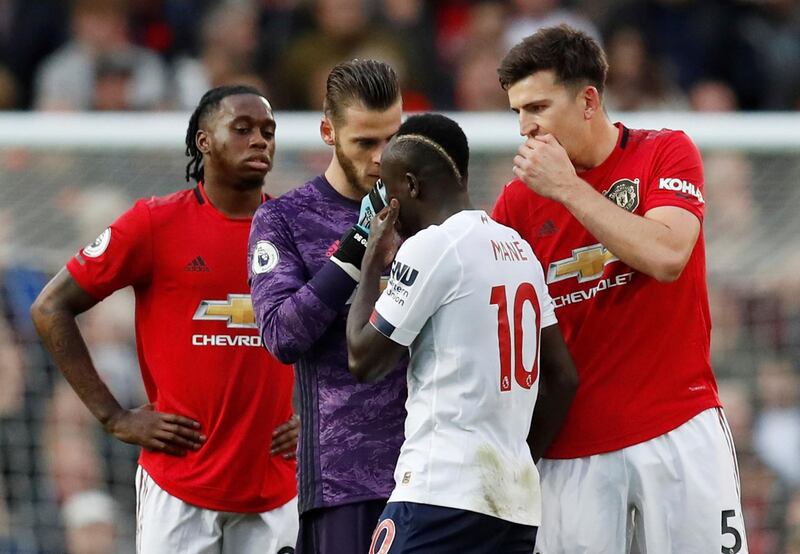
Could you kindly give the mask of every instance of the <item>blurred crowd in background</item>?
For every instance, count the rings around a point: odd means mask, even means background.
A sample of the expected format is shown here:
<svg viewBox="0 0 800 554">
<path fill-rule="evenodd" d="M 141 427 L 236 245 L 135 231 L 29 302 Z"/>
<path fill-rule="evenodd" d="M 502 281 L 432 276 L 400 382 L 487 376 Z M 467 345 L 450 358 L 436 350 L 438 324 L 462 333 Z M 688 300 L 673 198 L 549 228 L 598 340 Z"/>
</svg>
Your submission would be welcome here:
<svg viewBox="0 0 800 554">
<path fill-rule="evenodd" d="M 191 110 L 208 87 L 241 81 L 257 86 L 272 100 L 279 121 L 281 110 L 320 110 L 326 72 L 339 60 L 368 56 L 389 61 L 401 75 L 406 110 L 507 110 L 507 99 L 497 82 L 495 68 L 509 46 L 541 27 L 565 22 L 585 30 L 603 43 L 611 66 L 604 100 L 611 111 L 672 111 L 800 110 L 800 3 L 793 0 L 473 0 L 246 0 L 219 2 L 204 0 L 0 0 L 0 109 L 73 111 L 118 110 Z M 184 159 L 177 153 L 141 150 L 116 152 L 0 150 L 0 436 L 0 554 L 104 554 L 133 551 L 135 449 L 107 437 L 45 356 L 30 322 L 28 306 L 52 273 L 139 197 L 170 192 L 182 186 Z M 707 215 L 705 222 L 713 329 L 712 360 L 738 449 L 745 518 L 751 554 L 800 554 L 800 218 L 800 157 L 795 153 L 756 154 L 705 150 Z M 130 291 L 121 291 L 82 316 L 81 324 L 100 373 L 124 407 L 145 403 L 136 356 Z M 489 209 L 509 175 L 509 155 L 474 153 L 470 172 L 473 196 L 480 207 Z M 322 171 L 328 156 L 316 152 L 280 154 L 279 165 L 267 180 L 271 192 L 281 192 Z M 38 255 L 44 244 L 57 251 L 54 260 Z M 681 348 L 681 329 L 664 329 Z"/>
<path fill-rule="evenodd" d="M 511 45 L 540 27 L 566 22 L 602 40 L 611 63 L 606 104 L 613 110 L 711 109 L 792 110 L 800 109 L 800 8 L 795 0 L 247 0 L 225 1 L 197 0 L 0 0 L 0 109 L 69 110 L 192 110 L 205 89 L 230 82 L 247 82 L 261 88 L 280 110 L 319 110 L 326 72 L 339 60 L 355 57 L 377 57 L 391 62 L 401 76 L 407 110 L 503 110 L 508 106 L 493 77 L 498 61 Z"/>
</svg>

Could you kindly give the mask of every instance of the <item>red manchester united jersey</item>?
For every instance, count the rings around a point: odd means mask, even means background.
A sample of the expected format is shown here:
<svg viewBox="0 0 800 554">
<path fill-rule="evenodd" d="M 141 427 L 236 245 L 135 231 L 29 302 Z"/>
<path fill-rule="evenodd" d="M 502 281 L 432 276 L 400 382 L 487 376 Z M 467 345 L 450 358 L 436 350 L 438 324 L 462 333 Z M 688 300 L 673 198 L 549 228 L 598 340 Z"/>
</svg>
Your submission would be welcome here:
<svg viewBox="0 0 800 554">
<path fill-rule="evenodd" d="M 195 189 L 138 202 L 95 241 L 70 260 L 66 268 L 80 286 L 99 301 L 122 287 L 133 286 L 136 299 L 136 340 L 141 371 L 148 397 L 157 410 L 182 415 L 198 421 L 207 440 L 200 448 L 181 457 L 143 450 L 139 462 L 163 489 L 186 502 L 212 510 L 238 512 L 262 512 L 284 504 L 296 495 L 295 463 L 269 454 L 273 429 L 291 416 L 292 368 L 276 361 L 261 345 L 250 298 L 246 264 L 250 219 L 230 219 L 212 207 L 201 185 Z"/>
<path fill-rule="evenodd" d="M 546 454 L 551 458 L 573 458 L 616 450 L 659 436 L 673 429 L 705 409 L 719 405 L 715 380 L 710 365 L 710 320 L 705 268 L 705 250 L 702 231 L 682 275 L 673 283 L 661 283 L 625 264 L 588 232 L 564 206 L 533 193 L 519 179 L 507 184 L 497 202 L 492 217 L 518 231 L 532 246 L 544 268 L 549 291 L 555 303 L 557 318 L 580 375 L 580 386 L 562 430 Z M 578 175 L 622 209 L 641 215 L 658 206 L 676 206 L 691 212 L 702 222 L 704 208 L 702 163 L 698 150 L 682 131 L 629 130 L 617 123 L 620 133 L 615 149 L 601 165 Z"/>
</svg>

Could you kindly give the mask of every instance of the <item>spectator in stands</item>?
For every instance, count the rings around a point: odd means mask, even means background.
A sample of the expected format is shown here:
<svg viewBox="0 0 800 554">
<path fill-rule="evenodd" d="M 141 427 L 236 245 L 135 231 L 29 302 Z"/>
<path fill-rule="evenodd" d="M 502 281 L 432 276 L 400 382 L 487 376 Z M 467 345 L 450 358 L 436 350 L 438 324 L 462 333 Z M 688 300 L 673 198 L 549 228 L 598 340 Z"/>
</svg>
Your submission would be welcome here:
<svg viewBox="0 0 800 554">
<path fill-rule="evenodd" d="M 437 83 L 445 78 L 436 53 L 435 32 L 435 22 L 431 5 L 423 0 L 381 0 L 378 22 L 393 34 L 404 37 L 403 44 L 407 59 L 401 64 L 385 60 L 397 70 L 400 65 L 405 66 L 403 74 L 398 73 L 401 84 L 405 112 L 431 110 L 431 101 L 443 100 L 437 97 Z"/>
<path fill-rule="evenodd" d="M 135 67 L 135 61 L 124 53 L 111 53 L 98 57 L 95 65 L 94 86 L 91 109 L 95 111 L 126 111 L 131 109 L 129 91 L 134 77 Z"/>
<path fill-rule="evenodd" d="M 759 457 L 788 484 L 795 488 L 800 488 L 800 378 L 791 360 L 787 358 L 768 358 L 762 360 L 757 369 L 757 378 L 760 409 L 755 421 L 753 442 Z"/>
<path fill-rule="evenodd" d="M 708 238 L 708 257 L 707 266 L 708 274 L 718 280 L 729 284 L 733 282 L 741 283 L 741 278 L 748 276 L 731 273 L 731 268 L 744 264 L 752 268 L 756 262 L 756 258 L 762 255 L 757 246 L 763 238 L 762 214 L 760 207 L 756 201 L 753 183 L 754 169 L 750 160 L 744 155 L 738 152 L 712 151 L 705 153 L 705 198 L 708 206 L 705 222 Z"/>
<path fill-rule="evenodd" d="M 783 552 L 790 553 L 800 552 L 800 490 L 795 490 L 792 493 L 787 504 L 782 530 L 784 534 L 783 541 Z"/>
<path fill-rule="evenodd" d="M 45 60 L 37 72 L 35 107 L 41 110 L 87 110 L 92 107 L 97 59 L 104 55 L 123 55 L 130 58 L 134 70 L 126 91 L 127 104 L 134 109 L 156 109 L 164 106 L 166 87 L 166 75 L 164 65 L 156 54 L 131 44 L 128 39 L 125 0 L 76 0 L 72 8 L 72 39 Z"/>
<path fill-rule="evenodd" d="M 689 91 L 689 99 L 691 110 L 699 112 L 732 112 L 737 110 L 739 106 L 738 99 L 735 92 L 730 85 L 723 81 L 718 80 L 704 79 L 694 84 Z"/>
<path fill-rule="evenodd" d="M 1 0 L 0 5 L 0 66 L 5 66 L 12 76 L 17 90 L 14 98 L 15 104 L 10 108 L 27 109 L 31 107 L 33 84 L 35 72 L 41 61 L 63 44 L 67 38 L 68 10 L 68 2 L 61 0 Z"/>
<path fill-rule="evenodd" d="M 225 1 L 215 6 L 204 16 L 200 31 L 201 48 L 198 58 L 182 57 L 176 60 L 174 68 L 174 93 L 173 103 L 177 109 L 189 110 L 195 107 L 205 91 L 211 88 L 228 84 L 239 84 L 238 76 L 253 73 L 254 54 L 258 45 L 257 12 L 248 4 Z M 267 94 L 263 82 L 257 87 L 262 93 Z"/>
<path fill-rule="evenodd" d="M 129 4 L 129 23 L 131 42 L 158 53 L 164 59 L 171 60 L 178 54 L 192 51 L 197 45 L 197 30 L 200 26 L 203 10 L 217 2 L 208 0 L 137 0 Z"/>
<path fill-rule="evenodd" d="M 561 0 L 511 0 L 512 8 L 505 33 L 505 48 L 510 48 L 526 37 L 545 27 L 551 27 L 566 24 L 584 32 L 599 42 L 601 38 L 600 33 L 595 24 L 576 10 L 562 6 Z"/>
<path fill-rule="evenodd" d="M 116 533 L 115 526 L 116 504 L 114 500 L 108 493 L 97 490 L 86 490 L 74 494 L 65 501 L 61 511 L 65 526 L 66 542 L 66 554 L 112 554 L 116 552 L 115 545 Z"/>
<path fill-rule="evenodd" d="M 741 37 L 752 51 L 761 73 L 757 82 L 758 108 L 770 110 L 783 110 L 792 109 L 800 87 L 800 13 L 800 6 L 795 0 L 771 0 L 760 2 L 752 2 L 752 7 L 741 19 L 734 33 Z"/>
<path fill-rule="evenodd" d="M 640 31 L 633 27 L 615 27 L 607 41 L 607 53 L 609 64 L 605 96 L 606 107 L 611 111 L 628 111 L 683 110 L 687 107 L 686 99 L 667 73 L 664 65 L 648 48 Z"/>
<path fill-rule="evenodd" d="M 320 110 L 324 93 L 325 78 L 334 65 L 344 60 L 356 57 L 358 53 L 369 52 L 376 49 L 384 52 L 391 51 L 392 63 L 401 58 L 405 66 L 407 57 L 403 44 L 398 39 L 370 21 L 365 0 L 314 0 L 313 5 L 315 29 L 295 39 L 288 47 L 281 63 L 279 80 L 284 90 L 278 103 L 292 109 Z"/>
<path fill-rule="evenodd" d="M 18 107 L 20 96 L 20 86 L 13 74 L 7 67 L 0 65 L 0 110 L 12 110 Z"/>
<path fill-rule="evenodd" d="M 508 97 L 497 85 L 496 80 L 486 78 L 487 75 L 491 75 L 503 57 L 503 51 L 489 46 L 475 44 L 461 54 L 455 73 L 454 98 L 455 109 L 473 111 L 503 111 L 508 110 Z"/>
</svg>

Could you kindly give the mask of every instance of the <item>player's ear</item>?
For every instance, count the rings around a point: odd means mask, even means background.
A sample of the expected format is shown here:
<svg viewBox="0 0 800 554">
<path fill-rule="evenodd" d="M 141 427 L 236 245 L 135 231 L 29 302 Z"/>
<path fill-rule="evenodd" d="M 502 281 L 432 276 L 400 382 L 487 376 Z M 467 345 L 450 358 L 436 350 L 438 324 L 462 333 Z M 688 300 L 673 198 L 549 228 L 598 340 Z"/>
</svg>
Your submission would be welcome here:
<svg viewBox="0 0 800 554">
<path fill-rule="evenodd" d="M 595 86 L 588 86 L 583 88 L 582 96 L 582 100 L 584 107 L 584 119 L 589 120 L 597 113 L 601 110 L 601 95 Z"/>
<path fill-rule="evenodd" d="M 320 124 L 320 135 L 324 143 L 330 146 L 335 146 L 335 130 L 332 123 L 327 115 L 323 115 Z"/>
<path fill-rule="evenodd" d="M 413 173 L 407 172 L 405 175 L 405 181 L 408 188 L 408 193 L 410 198 L 418 198 L 420 193 L 420 184 L 418 179 Z"/>
<path fill-rule="evenodd" d="M 197 147 L 200 152 L 204 154 L 208 154 L 210 150 L 209 139 L 208 133 L 205 130 L 199 129 L 196 134 L 195 141 Z"/>
</svg>

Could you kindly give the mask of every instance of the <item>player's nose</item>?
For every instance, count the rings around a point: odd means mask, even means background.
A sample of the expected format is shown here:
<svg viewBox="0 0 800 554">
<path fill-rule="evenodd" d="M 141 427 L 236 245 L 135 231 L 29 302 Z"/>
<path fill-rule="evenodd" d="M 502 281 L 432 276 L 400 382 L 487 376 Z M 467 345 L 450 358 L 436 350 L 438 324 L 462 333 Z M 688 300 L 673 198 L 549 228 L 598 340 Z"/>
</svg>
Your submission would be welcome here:
<svg viewBox="0 0 800 554">
<path fill-rule="evenodd" d="M 519 124 L 520 136 L 531 138 L 535 137 L 538 131 L 538 126 L 532 121 L 527 120 L 521 116 Z"/>
</svg>

